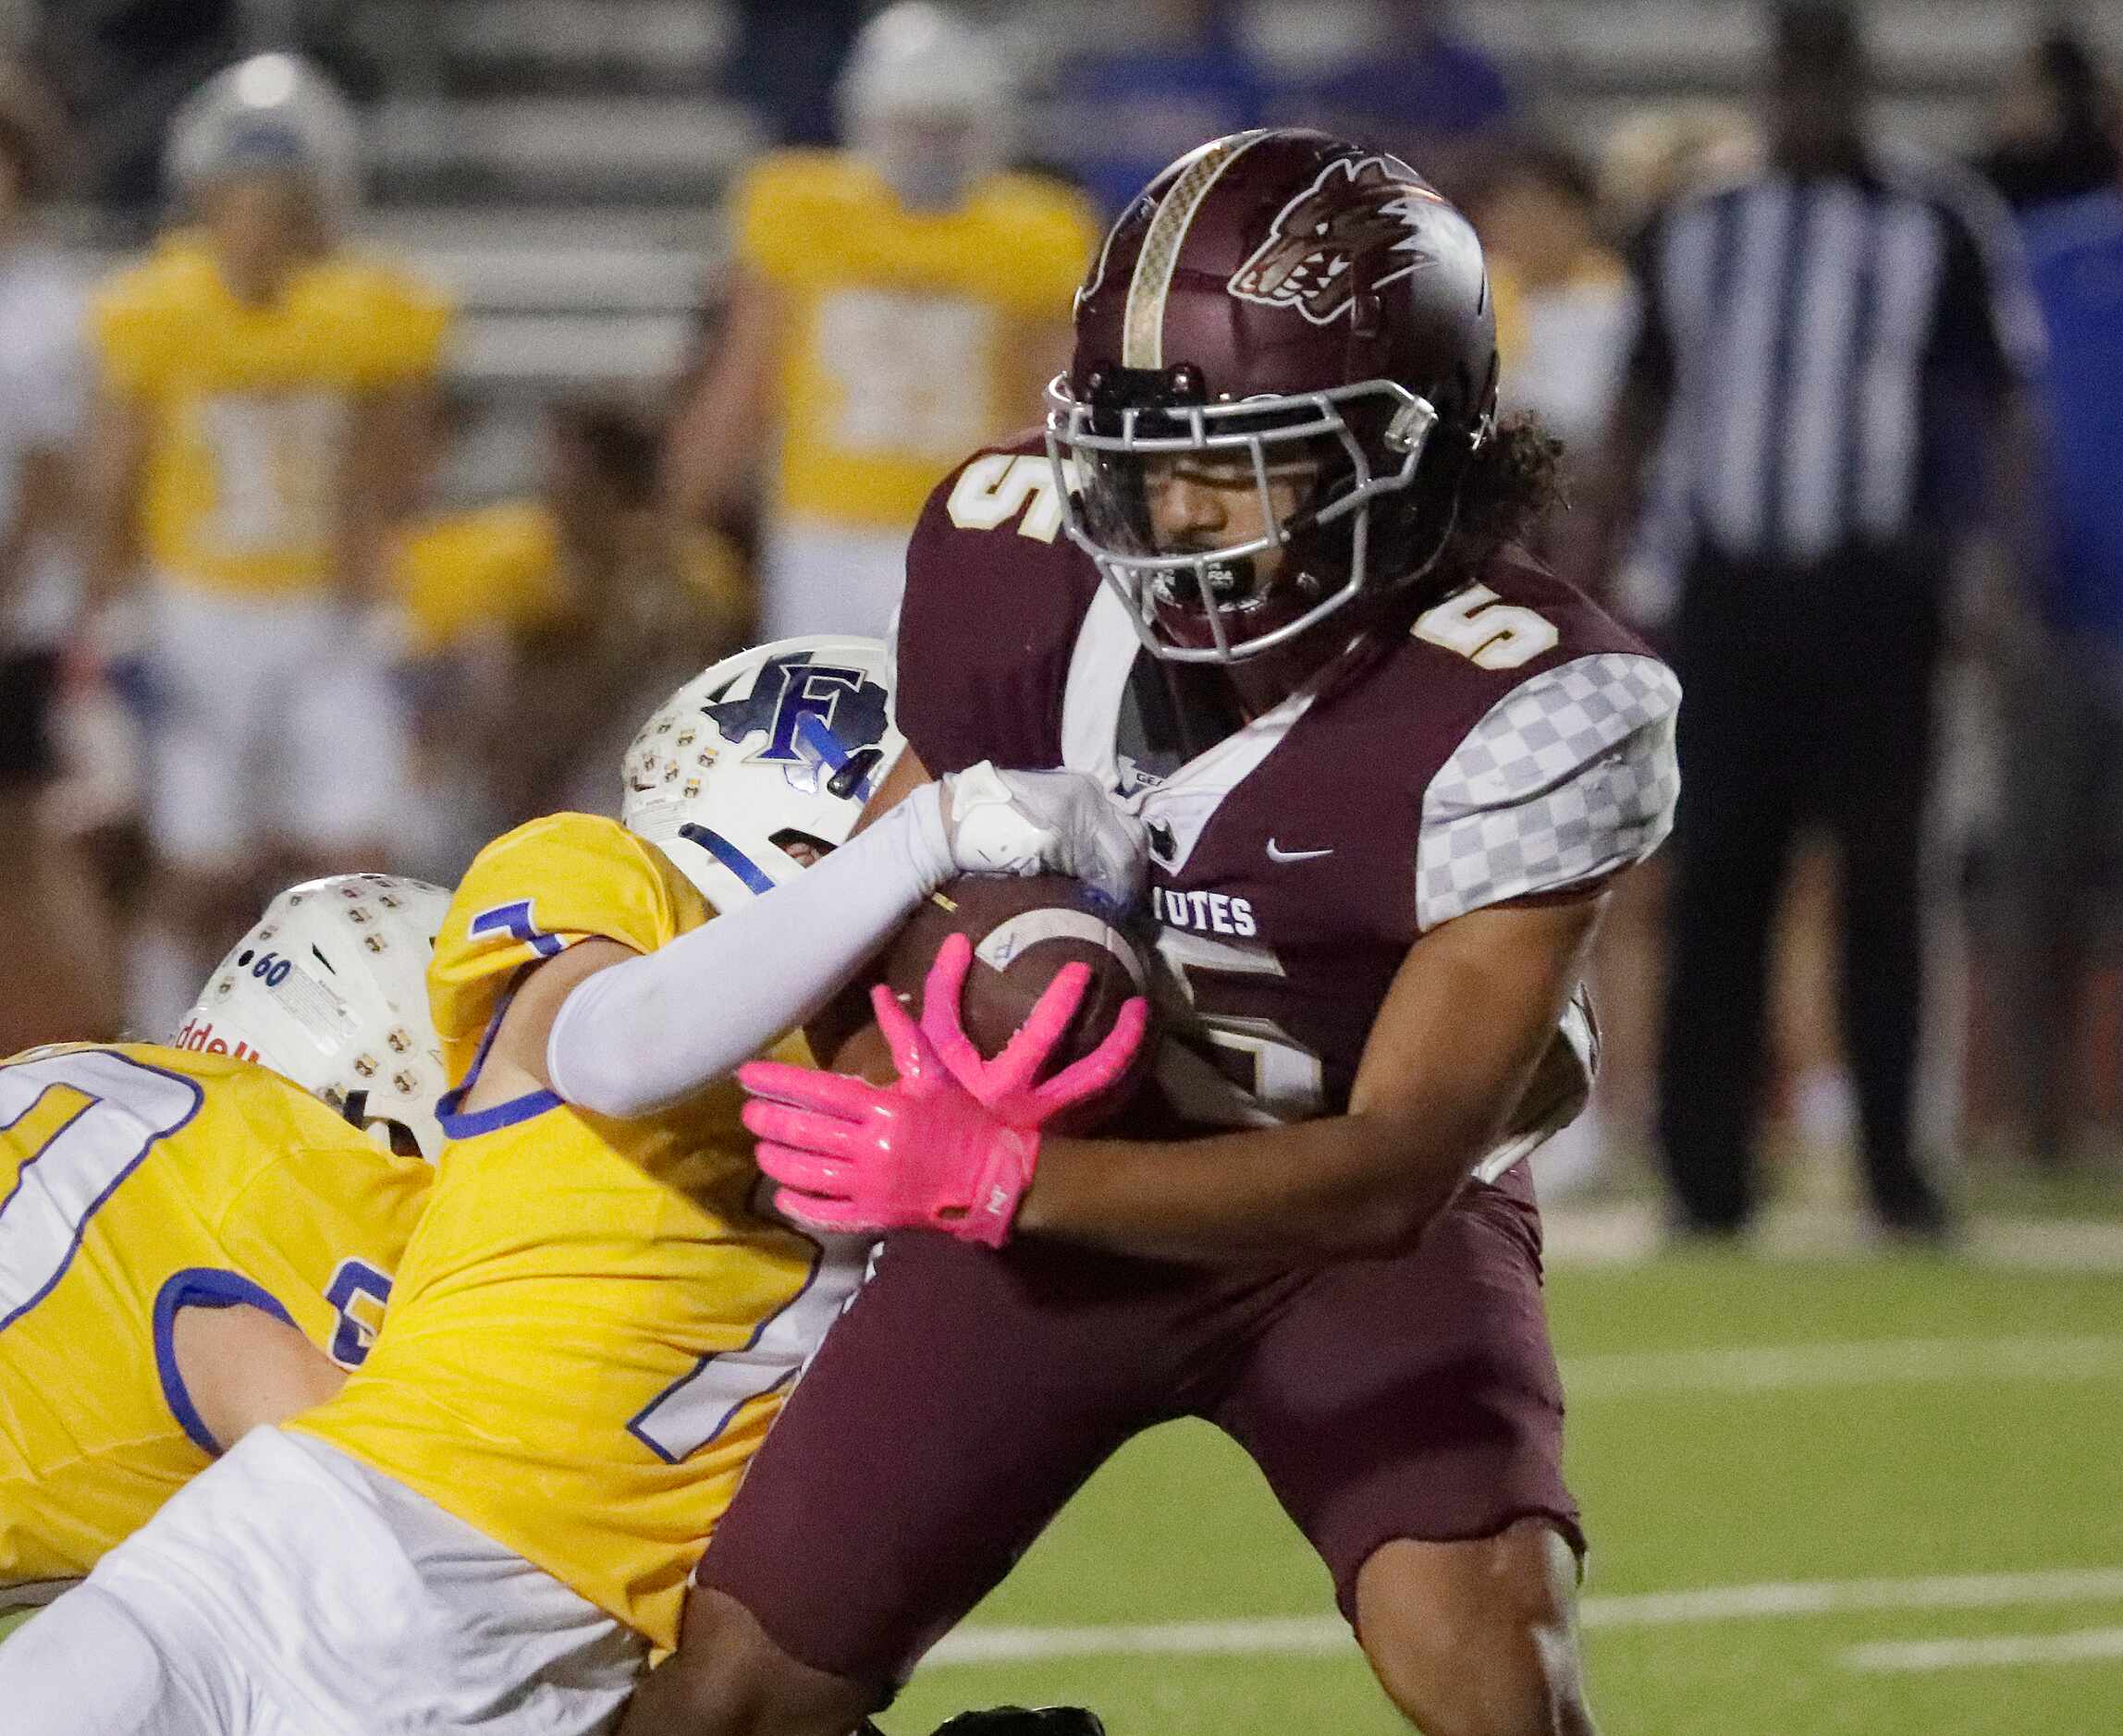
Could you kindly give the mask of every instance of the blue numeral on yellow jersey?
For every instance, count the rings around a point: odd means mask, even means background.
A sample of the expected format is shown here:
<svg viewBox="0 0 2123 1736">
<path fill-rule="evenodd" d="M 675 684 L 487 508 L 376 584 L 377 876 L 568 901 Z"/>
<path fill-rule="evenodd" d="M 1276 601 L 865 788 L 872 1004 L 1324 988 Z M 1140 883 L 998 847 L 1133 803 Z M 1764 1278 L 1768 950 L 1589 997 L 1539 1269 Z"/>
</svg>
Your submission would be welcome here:
<svg viewBox="0 0 2123 1736">
<path fill-rule="evenodd" d="M 381 1328 L 384 1312 L 391 1291 L 391 1277 L 358 1258 L 342 1259 L 325 1290 L 325 1300 L 340 1316 L 328 1353 L 336 1363 L 350 1369 L 361 1366 Z"/>
<path fill-rule="evenodd" d="M 541 957 L 552 957 L 564 950 L 564 943 L 557 936 L 536 927 L 533 916 L 533 899 L 526 899 L 478 912 L 471 920 L 467 932 L 473 936 L 495 933 L 504 933 L 528 945 Z"/>
<path fill-rule="evenodd" d="M 667 1462 L 679 1463 L 720 1437 L 745 1406 L 784 1388 L 800 1373 L 856 1289 L 862 1274 L 861 1245 L 838 1237 L 831 1250 L 813 1242 L 810 1267 L 802 1289 L 780 1310 L 762 1320 L 742 1348 L 705 1357 L 688 1374 L 667 1388 L 627 1424 L 629 1431 Z"/>
</svg>

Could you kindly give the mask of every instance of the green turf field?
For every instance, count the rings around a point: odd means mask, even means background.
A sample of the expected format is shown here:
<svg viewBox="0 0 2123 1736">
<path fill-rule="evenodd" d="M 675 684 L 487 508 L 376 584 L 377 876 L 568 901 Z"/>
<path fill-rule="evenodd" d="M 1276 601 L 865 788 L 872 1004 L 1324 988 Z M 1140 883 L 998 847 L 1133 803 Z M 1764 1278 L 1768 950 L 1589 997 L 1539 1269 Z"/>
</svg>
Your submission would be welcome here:
<svg viewBox="0 0 2123 1736">
<path fill-rule="evenodd" d="M 1553 1276 L 1552 1303 L 1573 1396 L 1573 1470 L 1595 1546 L 1587 1592 L 1588 1643 L 1596 1703 L 1608 1735 L 2084 1735 L 2123 1729 L 2123 1273 L 2046 1274 L 1918 1260 L 1791 1262 L 1703 1256 L 1634 1266 L 1567 1266 Z M 1233 1450 L 1206 1429 L 1179 1425 L 1146 1438 L 1098 1478 L 992 1602 L 925 1669 L 884 1723 L 906 1736 L 970 1704 L 1070 1699 L 1097 1706 L 1118 1736 L 1384 1736 L 1399 1728 L 1332 1620 L 1325 1577 Z"/>
<path fill-rule="evenodd" d="M 1552 1312 L 1573 1392 L 1573 1473 L 1593 1538 L 1587 1636 L 1596 1707 L 1609 1734 L 2089 1733 L 2123 1727 L 2123 1275 L 2040 1276 L 1921 1261 L 1786 1263 L 1700 1256 L 1632 1268 L 1567 1267 L 1552 1278 Z M 1147 1438 L 1108 1469 L 954 1643 L 962 1653 L 1060 1648 L 1043 1662 L 931 1662 L 885 1721 L 894 1732 L 923 1731 L 954 1707 L 1006 1700 L 1080 1700 L 1102 1711 L 1115 1736 L 1382 1736 L 1398 1729 L 1351 1644 L 1318 1620 L 1251 1635 L 1217 1625 L 1330 1612 L 1325 1577 L 1233 1450 L 1205 1428 L 1181 1425 Z M 1884 1652 L 1859 1647 L 1945 1640 L 1997 1642 L 2013 1649 Z M 1127 1624 L 1165 1632 L 1070 1635 L 1035 1631 Z M 1721 1600 L 1673 1595 L 1719 1588 L 1738 1588 Z"/>
</svg>

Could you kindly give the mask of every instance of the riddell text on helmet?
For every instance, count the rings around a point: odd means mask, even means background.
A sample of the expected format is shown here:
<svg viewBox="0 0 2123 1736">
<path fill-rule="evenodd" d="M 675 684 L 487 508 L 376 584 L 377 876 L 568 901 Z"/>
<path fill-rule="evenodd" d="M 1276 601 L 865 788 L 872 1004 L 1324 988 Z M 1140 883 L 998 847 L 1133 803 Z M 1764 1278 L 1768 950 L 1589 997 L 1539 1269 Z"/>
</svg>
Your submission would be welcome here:
<svg viewBox="0 0 2123 1736">
<path fill-rule="evenodd" d="M 232 1040 L 215 1035 L 213 1022 L 187 1020 L 177 1033 L 172 1045 L 179 1049 L 210 1054 L 230 1054 L 239 1058 L 255 1061 L 260 1060 L 260 1052 L 238 1039 Z"/>
</svg>

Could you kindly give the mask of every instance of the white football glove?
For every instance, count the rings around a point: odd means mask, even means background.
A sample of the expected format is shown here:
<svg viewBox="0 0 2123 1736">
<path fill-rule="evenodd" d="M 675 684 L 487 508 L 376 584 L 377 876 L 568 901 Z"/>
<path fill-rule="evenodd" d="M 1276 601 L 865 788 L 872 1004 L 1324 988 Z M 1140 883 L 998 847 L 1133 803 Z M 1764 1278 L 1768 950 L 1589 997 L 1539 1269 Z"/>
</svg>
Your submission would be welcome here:
<svg viewBox="0 0 2123 1736">
<path fill-rule="evenodd" d="M 1124 909 L 1139 902 L 1147 879 L 1147 836 L 1142 822 L 1122 810 L 1090 776 L 1066 770 L 1003 772 L 986 761 L 941 778 L 941 808 L 953 862 L 961 872 L 1028 875 L 1053 872 L 1081 879 Z"/>
</svg>

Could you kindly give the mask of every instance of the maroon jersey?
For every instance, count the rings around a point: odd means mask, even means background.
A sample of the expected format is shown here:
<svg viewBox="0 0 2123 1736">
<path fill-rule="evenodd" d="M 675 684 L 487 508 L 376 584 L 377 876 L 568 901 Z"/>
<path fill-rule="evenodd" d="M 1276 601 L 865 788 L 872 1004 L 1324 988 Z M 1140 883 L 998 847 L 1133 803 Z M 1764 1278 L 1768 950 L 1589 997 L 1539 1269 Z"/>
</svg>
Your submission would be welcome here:
<svg viewBox="0 0 2123 1736">
<path fill-rule="evenodd" d="M 1417 936 L 1470 909 L 1591 882 L 1654 848 L 1673 808 L 1673 676 L 1569 588 L 1513 559 L 1426 613 L 1413 633 L 1344 683 L 1215 739 L 1216 677 L 1183 704 L 1088 559 L 1062 539 L 1054 473 L 1044 455 L 1026 445 L 978 455 L 930 499 L 911 544 L 895 684 L 900 725 L 928 768 L 1070 766 L 1101 777 L 1148 825 L 1167 1038 L 1158 1060 L 1160 1106 L 1128 1133 L 1268 1122 L 1341 1109 L 1386 986 Z M 888 1237 L 868 1282 L 798 1386 L 706 1554 L 697 1580 L 741 1603 L 790 1657 L 856 1682 L 891 1683 L 1002 1577 L 1073 1492 L 1129 1436 L 1172 1415 L 1200 1415 L 1242 1445 L 1329 1567 L 1352 1622 L 1363 1565 L 1393 1538 L 1457 1543 L 1538 1517 L 1581 1550 L 1577 1512 L 1562 1478 L 1563 1399 L 1540 1296 L 1539 1223 L 1520 1155 L 1540 1129 L 1530 1126 L 1407 1252 L 1331 1262 L 1216 1268 L 1135 1259 L 1030 1236 L 993 1251 L 920 1230 Z"/>
<path fill-rule="evenodd" d="M 1189 706 L 1175 683 L 1198 678 L 1154 660 L 1089 557 L 1061 535 L 1055 475 L 1043 448 L 1031 441 L 978 455 L 934 492 L 913 537 L 898 639 L 897 719 L 926 767 L 940 776 L 985 759 L 1016 769 L 1066 766 L 1096 776 L 1139 813 L 1150 834 L 1151 895 L 1167 1021 L 1156 1074 L 1168 1118 L 1195 1128 L 1257 1124 L 1343 1110 L 1372 1021 L 1408 947 L 1425 931 L 1472 909 L 1593 883 L 1651 852 L 1668 829 L 1678 784 L 1671 740 L 1679 688 L 1669 669 L 1574 589 L 1513 554 L 1419 617 L 1410 632 L 1366 666 L 1189 752 L 1188 724 L 1212 698 L 1206 688 Z M 1581 1012 L 1565 1025 L 1582 1053 L 1590 1045 Z"/>
</svg>

